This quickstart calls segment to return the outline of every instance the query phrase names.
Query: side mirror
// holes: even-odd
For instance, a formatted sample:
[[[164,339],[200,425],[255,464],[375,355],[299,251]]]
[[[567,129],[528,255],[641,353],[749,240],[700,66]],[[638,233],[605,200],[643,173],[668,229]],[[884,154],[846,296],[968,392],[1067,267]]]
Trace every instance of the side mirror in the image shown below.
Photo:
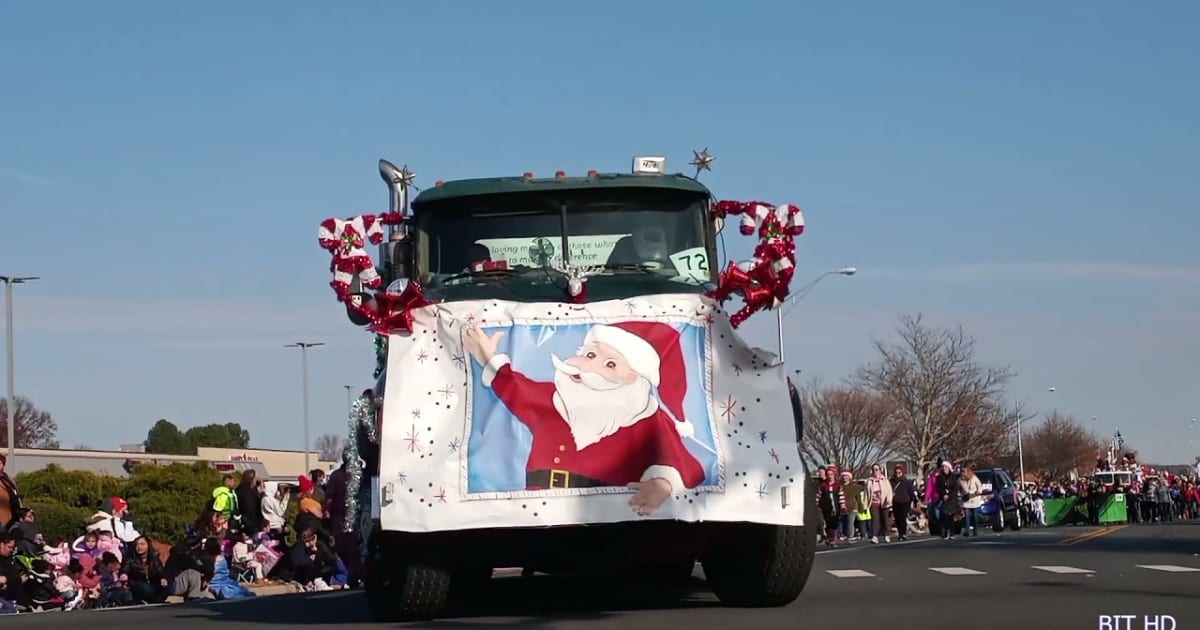
[[[380,255],[382,271],[384,276],[384,284],[386,285],[398,279],[414,279],[416,251],[415,245],[409,237],[398,240],[390,240],[380,245]]]

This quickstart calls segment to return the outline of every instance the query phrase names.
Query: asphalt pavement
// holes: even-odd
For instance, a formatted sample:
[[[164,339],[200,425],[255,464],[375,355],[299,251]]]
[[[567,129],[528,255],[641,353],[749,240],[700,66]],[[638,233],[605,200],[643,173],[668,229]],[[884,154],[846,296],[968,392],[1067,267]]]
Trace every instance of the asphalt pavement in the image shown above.
[[[4,619],[6,628],[229,630],[300,628],[364,627],[467,628],[495,627],[577,629],[599,627],[627,629],[650,628],[881,628],[901,630],[944,627],[1117,630],[1150,630],[1147,619],[1160,622],[1153,630],[1187,630],[1200,628],[1200,522],[1119,527],[1035,529],[947,541],[920,538],[888,545],[863,544],[821,551],[804,595],[790,606],[776,609],[733,609],[722,607],[705,587],[700,570],[691,588],[668,593],[645,587],[549,576],[495,578],[488,596],[457,618],[428,623],[371,626],[361,592],[282,595],[235,602],[25,615]],[[1102,622],[1101,615],[1133,615],[1133,619]]]

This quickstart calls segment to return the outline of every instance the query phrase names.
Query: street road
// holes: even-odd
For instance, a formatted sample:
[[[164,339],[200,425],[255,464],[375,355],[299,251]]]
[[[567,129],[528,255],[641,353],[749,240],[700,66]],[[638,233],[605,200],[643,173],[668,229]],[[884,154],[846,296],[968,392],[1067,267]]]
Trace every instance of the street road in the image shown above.
[[[1179,630],[1200,628],[1200,522],[1111,528],[1063,528],[985,535],[979,538],[948,541],[919,539],[890,545],[860,545],[821,552],[805,593],[789,608],[749,610],[722,608],[698,578],[691,589],[668,596],[650,594],[646,589],[552,577],[495,579],[490,596],[459,618],[406,627],[459,628],[496,627],[577,629],[599,627],[628,629],[693,628],[886,628],[890,630],[928,630],[935,627],[1101,629],[1099,615],[1136,615],[1132,625],[1106,626],[1110,630],[1143,630],[1143,616],[1172,615]],[[6,628],[232,630],[368,626],[361,592],[283,595],[235,602],[28,615],[3,620]]]

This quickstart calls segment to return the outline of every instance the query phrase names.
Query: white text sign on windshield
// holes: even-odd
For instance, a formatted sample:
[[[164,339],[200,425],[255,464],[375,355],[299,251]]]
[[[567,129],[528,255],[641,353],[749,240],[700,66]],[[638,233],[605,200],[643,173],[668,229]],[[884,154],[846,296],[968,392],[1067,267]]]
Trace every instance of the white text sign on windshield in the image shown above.
[[[475,243],[489,249],[492,261],[506,261],[510,267],[522,265],[541,266],[557,259],[561,258],[562,241],[560,237],[530,237],[526,238],[512,238],[480,239]],[[604,235],[569,236],[570,258],[572,264],[587,266],[597,266],[606,264],[619,241],[631,234],[608,234]]]

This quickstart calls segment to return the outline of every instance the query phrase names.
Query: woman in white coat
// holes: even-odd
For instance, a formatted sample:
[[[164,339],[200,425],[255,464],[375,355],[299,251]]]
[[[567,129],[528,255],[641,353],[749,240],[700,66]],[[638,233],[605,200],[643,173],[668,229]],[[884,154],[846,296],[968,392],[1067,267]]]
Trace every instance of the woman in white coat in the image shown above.
[[[968,466],[963,468],[962,474],[959,480],[959,493],[962,498],[964,513],[963,536],[978,536],[977,526],[978,522],[978,510],[983,506],[982,483],[975,474],[972,467]]]

